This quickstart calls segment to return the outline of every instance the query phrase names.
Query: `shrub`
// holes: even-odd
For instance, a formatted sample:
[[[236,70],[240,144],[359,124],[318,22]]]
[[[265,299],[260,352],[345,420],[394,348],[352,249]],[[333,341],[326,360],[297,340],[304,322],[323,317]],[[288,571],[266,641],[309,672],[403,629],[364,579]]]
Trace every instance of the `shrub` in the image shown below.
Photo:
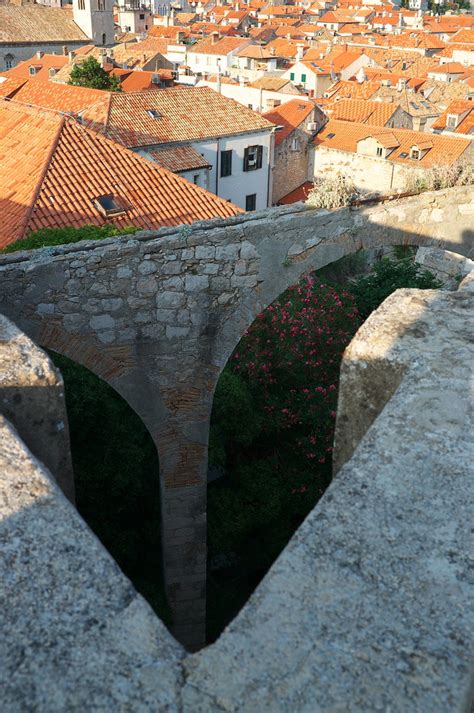
[[[349,289],[356,301],[361,318],[365,319],[395,290],[401,288],[435,289],[441,287],[442,283],[436,279],[432,273],[424,269],[410,256],[396,261],[387,257],[382,259],[376,264],[372,273],[357,280]],[[400,254],[400,248],[397,253]]]
[[[138,231],[138,228],[131,226],[120,228],[113,225],[96,226],[94,225],[85,225],[79,228],[71,227],[42,229],[31,233],[27,237],[10,244],[0,252],[9,253],[24,250],[28,250],[77,242],[83,240],[99,240],[110,237],[127,234],[132,234]]]
[[[337,176],[328,178],[319,183],[314,185],[313,189],[309,192],[306,203],[311,207],[329,209],[342,207],[350,205],[357,195],[356,190],[352,181],[344,175],[338,174]]]
[[[406,190],[412,192],[418,192],[444,189],[449,187],[469,185],[474,184],[474,166],[463,161],[460,161],[450,165],[438,165],[426,170],[423,174],[411,174],[408,178],[406,184]]]

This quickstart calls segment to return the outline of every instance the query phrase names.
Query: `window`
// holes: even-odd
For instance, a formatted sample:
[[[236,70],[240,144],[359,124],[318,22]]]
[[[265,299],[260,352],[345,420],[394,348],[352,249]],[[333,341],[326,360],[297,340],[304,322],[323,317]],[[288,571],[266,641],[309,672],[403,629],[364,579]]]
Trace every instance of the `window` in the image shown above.
[[[232,172],[232,150],[226,150],[221,152],[221,168],[220,173],[221,177],[231,176]]]
[[[158,119],[162,118],[162,116],[159,111],[158,111],[155,109],[149,109],[145,111],[149,117],[153,119]]]
[[[251,194],[246,196],[246,211],[252,211],[256,209],[256,194]]]
[[[140,20],[144,20],[145,19],[145,15],[143,14],[139,14],[139,18]]]
[[[306,83],[306,74],[302,74],[301,77],[301,83]]]
[[[245,149],[244,156],[244,162],[243,171],[250,171],[260,169],[262,166],[263,146],[251,146]]]
[[[331,133],[333,132],[329,133],[328,133],[326,137],[328,139],[332,139],[335,135],[335,133]]]
[[[247,104],[248,108],[253,110],[253,104],[248,104],[248,106]]]
[[[13,67],[13,63],[14,57],[11,55],[9,54],[5,56],[5,63],[6,69],[10,69]]]
[[[103,33],[102,36],[102,45],[105,45],[106,43],[106,33]]]
[[[376,151],[376,155],[379,157],[381,157],[383,154],[383,148],[381,147],[377,147]]]
[[[199,174],[195,174],[193,178],[193,182],[195,185],[199,185]]]
[[[420,150],[416,148],[412,148],[410,154],[410,158],[416,160],[420,160],[421,156],[421,154]]]
[[[105,0],[97,0],[98,10],[101,11],[105,11]]]
[[[447,128],[456,128],[458,120],[458,119],[457,115],[449,114],[448,114],[447,118],[447,122],[446,124]]]
[[[300,147],[299,144],[299,139],[296,137],[295,137],[292,139],[291,148],[292,151],[298,151]]]
[[[292,73],[290,73],[290,81],[294,81],[295,79],[295,75],[292,71]]]
[[[35,76],[37,72],[36,67],[32,66],[31,65],[28,69],[29,75],[31,76]]]
[[[110,216],[125,213],[126,210],[112,193],[107,195],[102,195],[92,200],[95,206],[101,213],[107,217]]]
[[[85,8],[85,0],[78,0],[78,9],[80,10],[84,10]]]

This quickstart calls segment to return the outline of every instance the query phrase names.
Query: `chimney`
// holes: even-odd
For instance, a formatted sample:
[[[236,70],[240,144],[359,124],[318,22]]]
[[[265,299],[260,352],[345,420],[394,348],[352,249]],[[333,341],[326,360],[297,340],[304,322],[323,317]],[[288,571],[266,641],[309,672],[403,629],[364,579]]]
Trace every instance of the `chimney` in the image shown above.
[[[69,62],[73,62],[73,60],[75,56],[75,52],[71,51],[69,51],[68,56]]]
[[[65,45],[62,47],[63,53],[64,56],[68,56],[68,47]]]
[[[304,53],[304,45],[302,44],[297,44],[297,49],[295,58],[297,62],[302,60]]]
[[[273,57],[274,56],[276,55],[276,51],[274,47],[270,48],[270,53]]]
[[[211,33],[211,44],[213,45],[217,43],[219,39],[219,33],[216,31],[215,31]]]
[[[36,54],[37,59],[41,59],[44,55],[44,52],[42,51],[37,51]]]

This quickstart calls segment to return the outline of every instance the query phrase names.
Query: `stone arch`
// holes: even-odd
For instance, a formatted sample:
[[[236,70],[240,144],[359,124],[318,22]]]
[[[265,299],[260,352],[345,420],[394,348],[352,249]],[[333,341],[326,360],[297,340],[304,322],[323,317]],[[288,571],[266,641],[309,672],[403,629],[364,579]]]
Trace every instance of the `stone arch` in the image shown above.
[[[370,218],[362,223],[359,216],[347,208],[331,214],[339,219],[328,222],[334,225],[335,237],[326,237],[329,228],[323,225],[322,236],[318,236],[317,228],[313,231],[309,230],[305,216],[315,215],[315,211],[305,210],[296,216],[303,238],[295,235],[291,241],[280,240],[277,231],[273,236],[275,240],[272,245],[273,255],[266,255],[268,265],[264,260],[264,255],[260,256],[262,264],[259,277],[253,289],[243,290],[230,318],[226,319],[216,334],[215,354],[220,373],[243,335],[259,314],[281,295],[285,290],[299,282],[304,276],[361,250],[400,246],[444,248],[463,256],[467,255],[474,250],[474,234],[468,230],[461,233],[459,242],[452,242],[448,239],[421,232],[419,226],[401,223],[400,227],[386,227],[383,223],[371,222]],[[383,221],[390,217],[390,206],[384,210]],[[345,213],[348,219],[345,224],[340,216]],[[378,205],[373,212],[380,213],[381,209]],[[342,229],[337,226],[338,221],[344,224]],[[298,229],[293,229],[292,233],[297,233]],[[250,229],[248,235],[252,238]]]

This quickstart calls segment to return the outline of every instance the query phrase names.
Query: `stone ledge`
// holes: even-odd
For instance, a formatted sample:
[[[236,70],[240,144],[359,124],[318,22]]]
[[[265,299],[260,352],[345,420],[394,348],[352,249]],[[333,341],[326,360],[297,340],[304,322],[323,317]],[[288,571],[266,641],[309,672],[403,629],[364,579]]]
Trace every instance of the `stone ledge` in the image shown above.
[[[123,711],[189,713],[221,711],[297,713],[468,713],[472,701],[474,633],[472,564],[472,464],[474,457],[470,416],[469,367],[473,362],[472,340],[473,280],[468,275],[457,292],[404,290],[396,292],[364,324],[345,353],[341,382],[338,433],[341,469],[328,491],[297,532],[247,604],[215,644],[195,655],[186,655],[128,581],[4,418],[0,418],[0,536],[3,556],[0,575],[5,600],[0,607],[2,711],[34,710],[38,713],[66,711]],[[357,374],[366,374],[371,393],[357,387]],[[369,378],[374,366],[378,380]]]
[[[74,501],[74,487],[72,467],[69,446],[69,435],[63,383],[60,372],[55,368],[45,352],[40,349],[8,319],[0,314],[0,412],[13,423],[24,441],[49,468],[67,497]]]
[[[184,652],[121,572],[116,564],[61,493],[46,470],[27,450],[10,424],[0,415],[0,536],[2,544],[0,626],[0,657],[2,664],[0,670],[1,708],[3,713],[15,713],[26,710],[48,713],[79,711],[177,711],[181,672],[179,664]]]

